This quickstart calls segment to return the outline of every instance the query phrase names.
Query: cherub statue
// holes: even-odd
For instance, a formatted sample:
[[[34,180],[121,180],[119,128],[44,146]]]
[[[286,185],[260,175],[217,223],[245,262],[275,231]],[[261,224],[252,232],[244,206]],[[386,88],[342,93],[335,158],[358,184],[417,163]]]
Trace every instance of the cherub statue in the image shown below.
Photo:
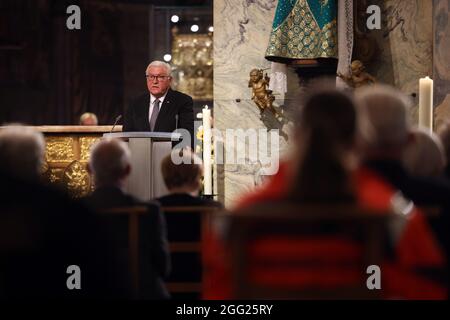
[[[272,90],[268,90],[269,83],[270,79],[266,73],[263,77],[263,69],[253,69],[250,73],[250,78],[249,82],[248,87],[252,88],[252,99],[260,109],[261,113],[266,109],[268,109],[277,117],[283,116],[274,108],[273,103],[275,99],[274,95],[272,94]]]
[[[373,84],[376,83],[376,79],[372,76],[369,73],[365,72],[365,68],[362,62],[358,60],[356,60],[352,62],[351,67],[351,75],[349,76],[343,75],[339,73],[338,72],[338,76],[342,78],[346,83],[352,87],[357,88],[367,85]]]

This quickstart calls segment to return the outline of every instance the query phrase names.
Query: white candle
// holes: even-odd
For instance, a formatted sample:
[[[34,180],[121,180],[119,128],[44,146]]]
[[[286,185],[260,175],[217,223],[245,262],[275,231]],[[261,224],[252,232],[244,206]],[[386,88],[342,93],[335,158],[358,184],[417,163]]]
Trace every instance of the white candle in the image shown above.
[[[211,110],[207,106],[202,110],[203,130],[203,155],[204,177],[204,195],[212,195],[212,173],[211,152],[212,142],[211,119]]]
[[[428,77],[420,79],[419,107],[419,127],[433,131],[433,80]]]

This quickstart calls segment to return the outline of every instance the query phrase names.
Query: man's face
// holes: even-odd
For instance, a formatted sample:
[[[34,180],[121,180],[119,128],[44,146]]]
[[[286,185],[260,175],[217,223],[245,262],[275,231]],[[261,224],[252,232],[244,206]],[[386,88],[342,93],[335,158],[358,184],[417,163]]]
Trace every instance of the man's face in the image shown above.
[[[153,66],[148,68],[146,73],[147,79],[147,86],[150,93],[154,96],[158,98],[163,96],[166,92],[170,86],[172,79],[167,72],[166,68],[159,66]]]

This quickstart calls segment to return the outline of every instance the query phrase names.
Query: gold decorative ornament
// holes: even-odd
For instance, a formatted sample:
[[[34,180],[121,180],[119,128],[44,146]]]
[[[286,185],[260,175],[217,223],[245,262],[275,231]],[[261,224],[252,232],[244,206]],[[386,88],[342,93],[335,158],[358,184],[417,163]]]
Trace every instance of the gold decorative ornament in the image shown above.
[[[87,162],[89,160],[90,150],[93,144],[100,140],[100,138],[98,137],[81,137],[79,138],[80,144],[80,159],[81,161],[85,161]]]
[[[67,191],[72,198],[79,198],[83,197],[87,195],[91,192],[91,180],[89,175],[84,165],[78,161],[74,160],[64,169],[63,176],[63,184],[67,187]]]
[[[273,94],[272,95],[272,90],[268,90],[269,83],[270,79],[267,74],[267,72],[264,76],[263,69],[253,69],[250,73],[250,79],[248,85],[249,88],[252,88],[252,99],[258,107],[262,113],[267,109],[273,113],[278,120],[282,119],[282,115],[273,105],[275,98]]]
[[[375,78],[365,71],[365,67],[361,61],[356,60],[351,63],[351,75],[344,75],[340,73],[336,74],[340,77],[351,87],[356,88],[376,83],[376,78]]]
[[[172,54],[173,76],[173,88],[190,95],[195,100],[213,100],[213,43],[212,34],[177,34],[177,30],[173,30]]]
[[[47,162],[69,162],[73,160],[74,156],[73,143],[73,139],[68,137],[46,137],[46,155],[45,157]]]

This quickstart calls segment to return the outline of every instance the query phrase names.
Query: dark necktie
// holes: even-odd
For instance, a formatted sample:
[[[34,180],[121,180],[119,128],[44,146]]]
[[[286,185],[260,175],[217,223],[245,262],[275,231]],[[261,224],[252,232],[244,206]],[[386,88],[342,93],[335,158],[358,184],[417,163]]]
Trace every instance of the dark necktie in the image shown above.
[[[160,102],[157,98],[154,102],[154,105],[150,120],[150,125],[151,131],[154,131],[155,124],[159,113],[159,106]]]

